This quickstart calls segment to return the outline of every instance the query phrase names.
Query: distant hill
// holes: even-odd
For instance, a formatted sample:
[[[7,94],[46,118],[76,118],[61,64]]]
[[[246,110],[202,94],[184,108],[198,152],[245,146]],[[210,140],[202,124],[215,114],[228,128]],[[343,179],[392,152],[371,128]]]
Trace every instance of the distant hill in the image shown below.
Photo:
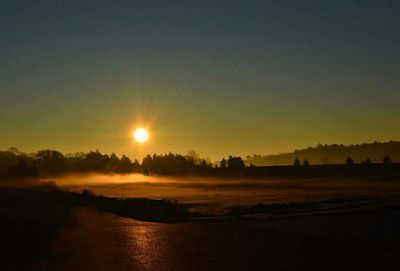
[[[247,156],[245,161],[247,165],[252,164],[256,166],[287,165],[293,164],[294,159],[297,158],[301,160],[307,159],[312,164],[344,164],[347,157],[351,157],[356,164],[368,158],[374,163],[382,163],[384,156],[389,155],[393,162],[400,162],[400,141],[390,141],[388,142],[379,142],[350,145],[335,144],[331,145],[324,145],[320,144],[315,147],[311,147],[304,149],[296,150],[292,153],[288,153],[272,155],[257,155]]]

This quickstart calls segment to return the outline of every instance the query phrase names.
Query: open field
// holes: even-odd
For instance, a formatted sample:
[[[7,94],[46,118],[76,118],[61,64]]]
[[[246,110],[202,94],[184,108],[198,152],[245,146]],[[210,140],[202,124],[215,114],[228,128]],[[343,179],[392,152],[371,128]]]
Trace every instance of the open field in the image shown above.
[[[321,178],[269,178],[265,179],[237,178],[173,177],[162,177],[135,174],[131,175],[74,175],[53,180],[66,190],[77,191],[88,189],[99,194],[116,197],[138,197],[166,199],[188,205],[193,212],[211,216],[225,214],[235,207],[263,204],[269,205],[274,204],[316,202],[335,200],[373,199],[386,200],[400,197],[400,178],[392,177],[353,177],[341,178],[337,177]]]

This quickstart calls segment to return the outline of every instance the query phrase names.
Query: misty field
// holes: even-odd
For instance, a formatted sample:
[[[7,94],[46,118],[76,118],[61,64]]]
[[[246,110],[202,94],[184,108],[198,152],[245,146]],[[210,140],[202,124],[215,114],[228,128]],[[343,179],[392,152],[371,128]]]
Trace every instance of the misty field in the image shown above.
[[[194,177],[169,177],[147,176],[138,174],[126,175],[72,175],[53,179],[56,183],[64,189],[74,191],[80,191],[87,189],[97,194],[115,197],[141,197],[171,200],[189,206],[190,210],[205,215],[219,215],[228,213],[232,209],[237,207],[252,206],[259,204],[270,205],[293,203],[303,203],[333,201],[338,202],[343,201],[366,200],[389,200],[398,198],[400,194],[400,180],[393,178],[370,177],[366,178],[319,178],[265,179],[216,178]]]

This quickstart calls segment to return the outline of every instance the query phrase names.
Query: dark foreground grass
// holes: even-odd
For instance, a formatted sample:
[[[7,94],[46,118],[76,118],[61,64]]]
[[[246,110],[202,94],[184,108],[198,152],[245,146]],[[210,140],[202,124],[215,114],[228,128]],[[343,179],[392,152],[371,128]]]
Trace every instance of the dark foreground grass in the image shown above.
[[[28,266],[48,252],[48,246],[59,228],[67,223],[70,219],[70,214],[72,206],[59,201],[45,193],[39,191],[20,189],[0,189],[0,215],[1,219],[0,228],[0,247],[1,253],[0,270],[26,270]]]
[[[0,188],[0,270],[27,270],[30,265],[42,257],[48,256],[50,245],[60,228],[71,222],[73,209],[77,207],[87,207],[114,213],[118,215],[146,221],[165,222],[179,222],[187,220],[189,216],[185,209],[177,205],[166,201],[146,199],[120,199],[97,196],[87,191],[83,193],[76,193],[64,191],[47,185],[28,189]]]

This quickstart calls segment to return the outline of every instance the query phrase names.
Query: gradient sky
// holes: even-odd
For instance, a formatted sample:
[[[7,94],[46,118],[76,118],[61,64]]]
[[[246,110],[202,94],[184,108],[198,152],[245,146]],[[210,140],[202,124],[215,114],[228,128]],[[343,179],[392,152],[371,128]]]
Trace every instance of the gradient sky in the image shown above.
[[[255,153],[265,154],[283,152],[320,143],[356,143],[379,140],[400,140],[400,2],[383,0],[287,1],[183,1],[21,0],[0,0],[0,150],[13,146],[28,152],[48,148],[69,152],[95,150],[140,157],[147,153],[184,152],[194,149],[202,156],[217,159],[231,154],[244,155]],[[138,124],[150,127],[151,140],[143,146],[137,146],[130,137],[131,132]]]

